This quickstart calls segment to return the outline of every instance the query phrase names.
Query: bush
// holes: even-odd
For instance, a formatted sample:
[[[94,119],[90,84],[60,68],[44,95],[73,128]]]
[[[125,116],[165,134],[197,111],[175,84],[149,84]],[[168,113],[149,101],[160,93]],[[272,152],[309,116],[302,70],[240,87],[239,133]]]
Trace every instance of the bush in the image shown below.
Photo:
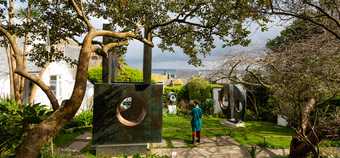
[[[66,125],[65,125],[64,129],[75,128],[79,128],[92,126],[93,120],[93,112],[89,110],[88,111],[84,111],[75,116],[72,121],[71,121]]]
[[[213,109],[214,103],[213,99],[208,99],[206,100],[200,104],[200,108],[201,108],[204,114],[209,114],[207,115],[213,114]]]
[[[0,138],[1,142],[0,147],[0,156],[8,155],[13,152],[16,147],[20,142],[24,133],[24,129],[29,127],[32,124],[38,124],[53,112],[47,108],[47,106],[42,105],[38,104],[21,106],[12,100],[0,100]]]
[[[135,68],[129,67],[131,66],[124,65],[120,71],[119,69],[118,75],[115,81],[120,82],[142,82],[143,80],[143,75],[142,71]],[[93,83],[102,83],[102,67],[100,66],[97,67],[89,69],[88,74],[88,79]]]
[[[167,95],[171,92],[177,93],[176,94],[177,101],[184,100],[182,99],[187,100],[189,99],[187,90],[185,86],[180,85],[178,86],[165,86],[164,88],[163,97],[164,101],[166,101],[168,96]]]
[[[186,87],[188,92],[189,98],[190,100],[194,100],[195,99],[201,101],[199,102],[203,102],[206,100],[211,98],[212,96],[211,89],[212,91],[211,85],[208,81],[202,78],[198,77],[194,77],[187,83]]]
[[[73,121],[78,122],[79,125],[82,126],[91,126],[93,122],[93,112],[89,110],[88,111],[84,111],[74,117]]]
[[[140,70],[135,68],[129,67],[131,66],[124,65],[122,69],[120,70],[116,81],[119,82],[142,82],[143,80],[143,72]]]

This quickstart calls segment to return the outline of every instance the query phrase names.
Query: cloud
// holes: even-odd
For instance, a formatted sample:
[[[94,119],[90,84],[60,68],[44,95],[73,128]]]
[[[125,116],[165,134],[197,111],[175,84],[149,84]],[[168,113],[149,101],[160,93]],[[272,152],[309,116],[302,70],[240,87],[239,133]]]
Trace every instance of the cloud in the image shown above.
[[[251,53],[260,53],[265,49],[265,45],[269,39],[272,39],[279,35],[285,26],[280,23],[278,19],[272,19],[272,22],[268,24],[268,30],[264,32],[261,32],[260,28],[257,24],[253,23],[250,26],[251,33],[249,37],[252,41],[248,47],[235,46],[231,47],[222,48],[223,43],[219,40],[215,41],[216,48],[211,51],[210,55],[203,59],[203,63],[204,67],[199,67],[197,68],[187,63],[189,59],[183,52],[180,48],[175,48],[175,53],[163,52],[156,46],[153,49],[153,68],[156,69],[208,69],[212,69],[222,61],[229,55],[242,52]],[[128,47],[127,55],[125,55],[127,63],[132,66],[137,68],[142,69],[143,53],[143,44],[138,41],[131,41]],[[159,38],[153,41],[159,44]]]

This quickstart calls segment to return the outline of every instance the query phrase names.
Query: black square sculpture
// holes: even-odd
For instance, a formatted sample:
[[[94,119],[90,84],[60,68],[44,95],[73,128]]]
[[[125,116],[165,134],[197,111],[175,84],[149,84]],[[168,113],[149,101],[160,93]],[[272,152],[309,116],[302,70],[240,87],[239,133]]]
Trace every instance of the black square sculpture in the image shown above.
[[[148,143],[157,142],[161,142],[162,116],[162,105],[161,100],[163,85],[161,84],[126,83],[118,83],[106,84],[104,83],[95,85],[93,117],[93,144],[96,145],[123,144]]]

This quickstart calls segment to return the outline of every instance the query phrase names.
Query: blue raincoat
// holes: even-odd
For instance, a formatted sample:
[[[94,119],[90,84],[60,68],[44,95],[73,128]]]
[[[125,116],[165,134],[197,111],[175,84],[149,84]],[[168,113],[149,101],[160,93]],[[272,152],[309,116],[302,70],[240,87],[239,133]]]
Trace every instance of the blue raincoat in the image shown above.
[[[202,122],[201,120],[202,116],[202,112],[201,108],[200,108],[197,106],[193,108],[191,113],[192,115],[191,126],[192,124],[192,130],[193,132],[200,131],[201,131]]]

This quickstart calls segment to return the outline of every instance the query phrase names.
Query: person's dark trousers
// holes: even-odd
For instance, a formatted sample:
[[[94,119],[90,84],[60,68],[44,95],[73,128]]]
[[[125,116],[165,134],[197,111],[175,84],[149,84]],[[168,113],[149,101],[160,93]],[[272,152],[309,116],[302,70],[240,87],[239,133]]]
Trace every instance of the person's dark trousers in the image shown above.
[[[194,144],[195,142],[195,138],[196,132],[194,130],[192,133],[192,140],[191,144]]]
[[[195,142],[195,136],[197,138],[196,142],[200,143],[200,131],[196,131],[192,132],[192,144],[196,143]]]
[[[200,143],[200,131],[196,131],[196,134],[197,142]]]

